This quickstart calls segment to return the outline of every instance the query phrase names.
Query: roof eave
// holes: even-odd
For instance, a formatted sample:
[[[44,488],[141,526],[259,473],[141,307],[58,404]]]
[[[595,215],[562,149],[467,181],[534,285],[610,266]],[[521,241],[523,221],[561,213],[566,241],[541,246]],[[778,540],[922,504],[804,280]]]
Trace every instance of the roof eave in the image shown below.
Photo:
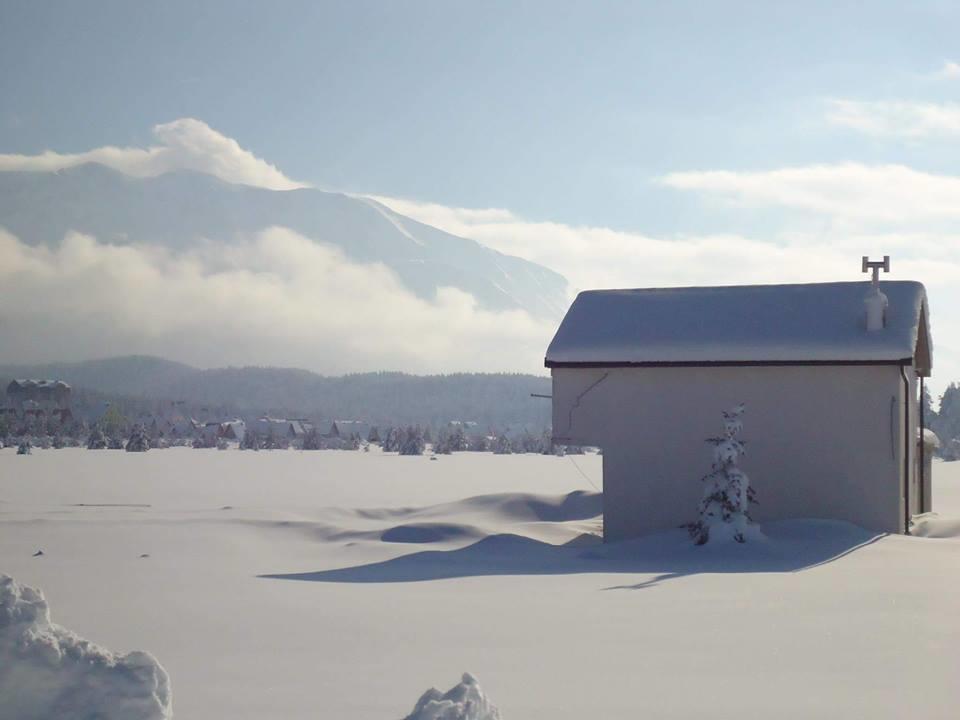
[[[897,359],[843,360],[745,360],[723,361],[557,361],[545,359],[544,365],[548,368],[617,368],[642,367],[772,367],[795,366],[875,366],[880,365],[903,366],[911,366],[915,363],[912,357]]]

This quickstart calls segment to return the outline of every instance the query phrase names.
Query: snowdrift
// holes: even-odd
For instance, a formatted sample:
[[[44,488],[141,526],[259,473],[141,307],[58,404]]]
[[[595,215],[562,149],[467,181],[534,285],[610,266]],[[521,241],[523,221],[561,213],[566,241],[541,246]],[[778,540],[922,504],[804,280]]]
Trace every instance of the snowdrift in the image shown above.
[[[461,682],[442,695],[437,689],[432,688],[425,692],[418,701],[413,711],[405,720],[502,720],[499,711],[485,696],[476,679],[468,673],[464,673]]]
[[[134,651],[122,657],[79,637],[70,631],[51,622],[49,608],[41,591],[19,584],[10,576],[0,575],[0,712],[5,720],[88,720],[168,720],[172,717],[171,694],[168,675],[159,663],[148,653]]]

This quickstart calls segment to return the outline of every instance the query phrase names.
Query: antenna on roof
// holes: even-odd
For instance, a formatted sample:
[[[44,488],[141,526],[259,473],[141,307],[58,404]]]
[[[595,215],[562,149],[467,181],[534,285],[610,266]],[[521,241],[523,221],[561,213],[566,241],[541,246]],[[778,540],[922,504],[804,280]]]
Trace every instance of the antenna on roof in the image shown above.
[[[872,261],[866,256],[862,256],[862,273],[872,272],[871,288],[864,299],[866,314],[866,327],[868,331],[882,330],[885,325],[888,298],[879,290],[879,274],[881,269],[888,274],[890,270],[890,256],[885,255],[882,261]]]
[[[872,271],[872,286],[877,289],[879,285],[879,273],[881,269],[886,273],[890,273],[890,256],[884,255],[882,261],[871,261],[868,256],[862,256],[862,272],[865,273]]]

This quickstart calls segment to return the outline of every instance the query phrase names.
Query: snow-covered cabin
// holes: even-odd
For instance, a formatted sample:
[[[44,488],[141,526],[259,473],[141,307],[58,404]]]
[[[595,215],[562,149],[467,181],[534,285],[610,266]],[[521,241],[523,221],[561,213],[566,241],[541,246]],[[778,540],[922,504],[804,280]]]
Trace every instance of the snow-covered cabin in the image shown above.
[[[262,416],[255,421],[254,428],[258,433],[264,436],[273,435],[277,437],[297,438],[302,437],[311,430],[312,425],[307,419],[299,419],[275,418],[268,416]]]
[[[756,520],[810,517],[846,520],[872,530],[907,532],[911,515],[931,510],[930,478],[923,471],[919,393],[932,365],[926,291],[920,282],[889,281],[873,285],[869,282],[593,291],[581,292],[569,309],[547,351],[545,363],[552,373],[552,420],[555,442],[603,448],[604,536],[612,541],[692,522],[704,488],[700,480],[710,469],[711,449],[703,440],[716,434],[722,411],[744,401],[746,405],[743,433],[748,448],[742,464],[760,500],[752,512]]]
[[[209,443],[214,442],[219,439],[230,440],[235,440],[239,442],[243,442],[246,432],[246,427],[245,422],[241,419],[235,419],[223,421],[214,421],[206,422],[199,430],[200,435]]]

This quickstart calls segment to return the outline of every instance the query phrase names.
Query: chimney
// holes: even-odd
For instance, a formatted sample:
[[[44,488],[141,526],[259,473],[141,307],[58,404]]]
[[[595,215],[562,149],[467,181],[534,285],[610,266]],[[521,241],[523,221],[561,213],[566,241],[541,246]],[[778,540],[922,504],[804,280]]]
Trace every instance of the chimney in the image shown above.
[[[883,261],[870,261],[867,256],[862,256],[862,273],[872,272],[871,287],[864,299],[866,315],[866,329],[871,332],[881,330],[885,327],[886,313],[888,298],[880,291],[879,282],[879,273],[881,269],[887,274],[890,269],[890,256],[884,256]]]

